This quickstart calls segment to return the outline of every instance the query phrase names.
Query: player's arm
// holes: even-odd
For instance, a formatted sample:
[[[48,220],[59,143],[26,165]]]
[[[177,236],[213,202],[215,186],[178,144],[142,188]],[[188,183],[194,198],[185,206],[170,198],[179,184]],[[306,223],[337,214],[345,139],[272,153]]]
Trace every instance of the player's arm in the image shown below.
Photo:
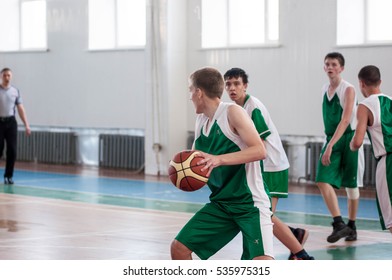
[[[361,104],[358,106],[357,115],[357,125],[355,133],[353,138],[350,143],[350,149],[354,151],[359,149],[362,146],[363,142],[366,132],[369,120],[369,116],[371,113],[369,109],[365,106]]]
[[[223,165],[236,165],[265,159],[267,152],[252,121],[245,111],[240,107],[236,105],[233,105],[228,108],[228,120],[231,128],[234,133],[238,134],[247,147],[240,151],[216,156],[201,152],[201,156],[205,158],[198,163],[201,164],[206,163],[206,165],[203,169],[209,168],[208,176],[209,176],[213,168]]]
[[[355,99],[355,92],[353,87],[349,87],[346,89],[345,96],[345,104],[343,110],[342,117],[334,134],[327,146],[321,160],[323,165],[327,165],[326,166],[330,164],[330,155],[331,157],[333,147],[343,135],[347,128],[350,123],[351,117],[352,116]]]

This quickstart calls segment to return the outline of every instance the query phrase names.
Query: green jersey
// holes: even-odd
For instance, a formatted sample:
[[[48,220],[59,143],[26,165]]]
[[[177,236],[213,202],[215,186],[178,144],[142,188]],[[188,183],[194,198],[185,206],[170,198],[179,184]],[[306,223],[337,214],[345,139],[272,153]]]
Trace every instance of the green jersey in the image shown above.
[[[270,200],[264,188],[261,169],[259,161],[244,164],[225,166],[221,166],[214,168],[207,183],[211,191],[210,200],[217,203],[234,205],[241,208],[250,206],[263,207],[270,207]],[[240,137],[231,130],[228,119],[227,112],[228,106],[239,106],[234,104],[221,102],[215,114],[211,123],[209,123],[209,119],[203,114],[198,115],[196,120],[195,135],[195,141],[194,145],[195,149],[214,155],[220,155],[239,151],[247,147]]]
[[[346,100],[345,94],[347,87],[351,87],[355,88],[351,84],[344,80],[343,79],[336,89],[335,93],[330,97],[328,94],[329,83],[323,87],[323,103],[322,107],[324,126],[326,135],[332,137],[336,130],[342,118],[342,115]],[[356,124],[356,116],[357,98],[355,94],[355,98],[353,106],[353,112],[350,120],[350,124],[347,128],[345,133],[347,133],[355,130]]]

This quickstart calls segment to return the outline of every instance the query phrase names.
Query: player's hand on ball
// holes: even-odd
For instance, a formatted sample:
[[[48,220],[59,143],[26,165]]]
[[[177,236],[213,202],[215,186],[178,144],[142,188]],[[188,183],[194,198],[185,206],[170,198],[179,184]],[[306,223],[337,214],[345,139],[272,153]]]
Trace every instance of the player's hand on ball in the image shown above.
[[[199,165],[206,165],[200,170],[203,171],[204,171],[208,169],[206,176],[209,177],[211,173],[214,168],[220,166],[221,164],[220,156],[213,155],[199,151],[198,150],[198,154],[194,156],[201,159],[201,160],[196,163]]]

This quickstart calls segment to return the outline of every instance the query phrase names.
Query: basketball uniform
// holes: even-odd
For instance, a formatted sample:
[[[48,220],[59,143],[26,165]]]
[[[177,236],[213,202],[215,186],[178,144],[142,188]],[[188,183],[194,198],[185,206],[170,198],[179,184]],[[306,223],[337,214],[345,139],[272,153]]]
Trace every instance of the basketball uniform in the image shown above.
[[[272,120],[268,111],[262,102],[253,96],[247,95],[243,107],[251,117],[261,138],[263,139],[267,152],[267,158],[262,162],[263,166],[263,175],[264,181],[268,187],[270,195],[273,197],[288,198],[288,176],[289,162],[284,149],[278,132]]]
[[[360,103],[367,107],[372,113],[374,121],[372,126],[368,126],[367,130],[371,142],[374,155],[377,159],[376,178],[377,203],[380,216],[381,228],[387,229],[392,227],[392,147],[392,98],[382,93],[371,95]]]
[[[350,188],[354,188],[362,185],[364,164],[363,151],[351,151],[350,147],[350,143],[355,131],[357,119],[356,121],[357,95],[354,100],[353,111],[351,116],[350,123],[342,136],[333,147],[330,159],[331,163],[327,166],[324,166],[321,162],[321,158],[329,142],[333,136],[341,120],[344,106],[345,106],[345,95],[346,89],[354,86],[344,80],[342,80],[332,97],[329,97],[328,93],[329,83],[323,87],[323,101],[322,108],[324,125],[326,137],[326,142],[322,149],[318,164],[316,179],[316,182],[322,182],[331,184],[335,188],[339,189],[341,186]]]
[[[264,189],[260,163],[257,161],[244,164],[225,166],[220,166],[213,169],[207,184],[211,191],[210,202],[197,212],[175,238],[193,251],[201,259],[207,259],[218,251],[234,238],[241,231],[243,236],[243,252],[242,259],[252,259],[257,256],[267,255],[273,257],[273,238],[270,205],[269,197]],[[227,112],[228,107],[238,105],[221,102],[211,123],[207,126],[209,119],[203,114],[198,115],[196,120],[194,148],[213,155],[225,154],[239,151],[247,147],[240,137],[231,130],[228,119]]]

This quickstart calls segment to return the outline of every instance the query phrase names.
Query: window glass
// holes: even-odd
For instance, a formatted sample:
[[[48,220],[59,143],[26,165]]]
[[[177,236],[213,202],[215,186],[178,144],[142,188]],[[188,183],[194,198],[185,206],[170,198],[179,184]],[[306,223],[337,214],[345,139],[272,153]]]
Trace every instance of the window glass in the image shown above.
[[[46,1],[42,0],[27,1],[21,0],[8,0],[6,1],[2,0],[0,3],[0,33],[2,37],[0,41],[0,51],[15,51],[41,49],[47,48],[47,34],[46,11]]]
[[[202,38],[202,48],[230,47],[262,45],[277,42],[279,38],[279,0],[202,0],[202,16],[201,20]]]
[[[95,50],[106,49],[126,48],[131,47],[144,47],[146,43],[146,0],[89,0],[89,49]]]
[[[390,27],[392,24],[392,18],[389,13],[392,9],[392,1],[388,0],[337,0],[337,45],[356,45],[378,43],[392,43],[392,30]]]
[[[21,49],[41,49],[46,48],[47,37],[46,26],[46,1],[28,1],[22,3],[21,8]]]

